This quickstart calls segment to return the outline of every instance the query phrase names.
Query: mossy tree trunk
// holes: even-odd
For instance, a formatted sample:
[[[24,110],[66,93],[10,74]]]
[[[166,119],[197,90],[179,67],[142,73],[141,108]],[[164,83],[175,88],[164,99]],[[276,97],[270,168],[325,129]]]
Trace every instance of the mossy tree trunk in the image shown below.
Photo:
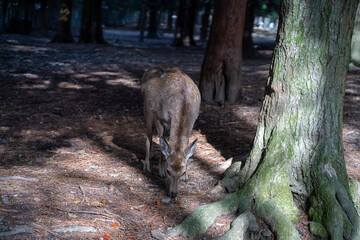
[[[53,43],[73,43],[74,41],[71,31],[71,25],[72,5],[72,0],[62,0],[62,4],[61,2],[59,17],[57,25],[57,30],[55,35],[51,41]]]
[[[222,183],[231,191],[236,191],[226,196],[218,202],[201,207],[188,216],[180,225],[170,231],[171,235],[195,236],[204,232],[213,222],[216,216],[238,210],[240,213],[251,210],[271,227],[277,239],[295,240],[300,238],[298,230],[293,225],[300,209],[309,212],[312,230],[322,229],[329,239],[360,239],[360,226],[359,217],[350,194],[349,179],[346,171],[342,138],[343,101],[345,89],[346,68],[350,57],[350,43],[358,0],[320,0],[316,1],[284,0],[281,6],[280,25],[265,94],[253,147],[251,152],[243,167],[239,162],[232,165],[226,172]]]
[[[215,102],[223,105],[226,102],[233,103],[240,99],[241,95],[241,77],[242,55],[242,41],[245,17],[246,0],[215,0],[215,10],[210,34],[206,54],[202,66],[200,82],[200,92],[201,90],[203,100],[207,102]]]
[[[351,63],[358,67],[360,67],[360,5],[359,3],[356,16],[356,20],[353,34],[351,48],[352,48],[351,53]]]
[[[87,1],[83,1],[83,5],[82,14],[80,34],[79,42],[82,43],[105,43],[105,41],[103,37],[102,24],[102,1],[100,0],[85,0]]]

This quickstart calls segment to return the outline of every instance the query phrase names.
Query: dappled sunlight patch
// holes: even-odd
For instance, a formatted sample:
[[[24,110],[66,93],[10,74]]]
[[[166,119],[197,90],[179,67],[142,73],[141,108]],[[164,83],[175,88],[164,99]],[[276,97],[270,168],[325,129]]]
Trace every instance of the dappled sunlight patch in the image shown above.
[[[60,82],[58,85],[59,88],[70,89],[90,89],[94,88],[94,86],[81,84],[76,84],[68,82]]]
[[[117,76],[118,74],[119,73],[110,72],[102,71],[98,71],[100,72],[95,72],[89,73],[89,74],[97,76]]]
[[[77,78],[83,79],[81,78],[87,78],[91,76],[89,74],[79,73],[75,73],[77,74],[73,74],[72,77]]]
[[[26,89],[44,89],[49,88],[50,84],[51,86],[51,81],[47,80],[38,83],[30,84],[23,84],[19,86],[19,88]]]
[[[128,79],[122,78],[118,78],[116,79],[110,80],[106,80],[106,82],[107,84],[116,86],[117,85],[122,85],[134,88],[140,88],[139,83],[134,80],[136,79]]]

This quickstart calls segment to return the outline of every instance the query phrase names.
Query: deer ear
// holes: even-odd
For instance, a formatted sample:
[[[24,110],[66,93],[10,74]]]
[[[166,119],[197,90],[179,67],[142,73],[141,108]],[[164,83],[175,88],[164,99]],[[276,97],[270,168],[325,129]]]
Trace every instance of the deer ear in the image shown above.
[[[195,148],[198,140],[196,139],[186,148],[185,153],[186,159],[190,158],[194,153]]]
[[[171,149],[166,139],[162,137],[160,139],[160,149],[163,155],[167,158],[170,156]]]

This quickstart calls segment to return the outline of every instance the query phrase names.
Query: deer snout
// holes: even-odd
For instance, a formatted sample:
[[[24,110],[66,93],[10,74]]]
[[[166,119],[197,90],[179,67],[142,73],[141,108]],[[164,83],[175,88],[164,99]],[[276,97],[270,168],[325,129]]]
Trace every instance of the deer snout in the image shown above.
[[[177,193],[171,192],[170,195],[171,198],[176,198],[177,197]]]

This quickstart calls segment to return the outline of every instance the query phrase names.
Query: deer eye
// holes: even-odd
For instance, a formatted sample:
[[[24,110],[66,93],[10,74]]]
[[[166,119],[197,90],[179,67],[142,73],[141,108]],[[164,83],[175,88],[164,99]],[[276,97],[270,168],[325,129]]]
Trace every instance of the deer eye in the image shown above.
[[[186,172],[187,171],[183,172],[182,176],[184,176]]]
[[[167,169],[166,171],[168,176],[170,176],[171,175],[169,170]]]

